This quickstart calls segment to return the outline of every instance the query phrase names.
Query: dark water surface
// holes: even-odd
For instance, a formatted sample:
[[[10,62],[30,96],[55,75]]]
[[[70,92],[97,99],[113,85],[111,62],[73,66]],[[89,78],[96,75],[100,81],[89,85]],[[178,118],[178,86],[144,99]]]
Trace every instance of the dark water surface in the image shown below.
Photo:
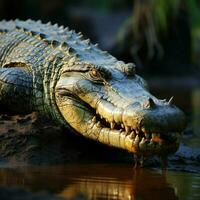
[[[13,186],[22,187],[34,192],[47,191],[58,196],[68,199],[80,196],[84,199],[100,199],[145,200],[173,200],[177,199],[184,200],[200,200],[200,174],[195,174],[189,173],[168,171],[164,173],[158,170],[151,170],[143,169],[133,170],[132,165],[112,164],[72,164],[64,166],[50,166],[7,168],[0,168],[0,186],[6,186],[10,187]]]

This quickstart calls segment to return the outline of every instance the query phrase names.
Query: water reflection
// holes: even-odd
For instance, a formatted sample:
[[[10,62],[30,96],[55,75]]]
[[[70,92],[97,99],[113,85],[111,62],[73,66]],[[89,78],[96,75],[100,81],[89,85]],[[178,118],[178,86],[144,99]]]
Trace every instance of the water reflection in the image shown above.
[[[178,198],[173,186],[166,181],[166,175],[155,171],[141,170],[133,171],[132,166],[120,165],[69,165],[71,166],[51,167],[33,167],[13,169],[0,169],[0,185],[7,186],[14,186],[23,187],[33,191],[39,191],[44,190],[50,192],[66,199],[71,199],[81,195],[86,199],[112,199],[133,200],[137,199],[144,200],[152,199],[157,200],[177,200]]]
[[[140,170],[134,173],[131,168],[127,171],[127,169],[120,169],[121,170],[126,170],[123,172],[111,169],[106,174],[101,171],[97,170],[97,174],[93,174],[91,177],[86,176],[75,178],[75,183],[63,189],[59,194],[59,196],[66,198],[72,197],[76,194],[83,194],[89,199],[112,199],[129,200],[142,199],[140,200],[151,199],[155,200],[159,199],[170,199],[172,200],[177,199],[173,188],[169,186],[166,182],[165,176],[163,175],[147,172],[149,171]]]

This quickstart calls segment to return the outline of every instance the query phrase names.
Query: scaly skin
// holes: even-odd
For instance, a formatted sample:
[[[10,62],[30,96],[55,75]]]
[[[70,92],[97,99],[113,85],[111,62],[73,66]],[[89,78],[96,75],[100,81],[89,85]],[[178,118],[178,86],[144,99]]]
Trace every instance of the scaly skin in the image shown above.
[[[36,110],[45,117],[49,117],[84,136],[108,145],[127,150],[134,153],[143,155],[158,154],[165,155],[176,151],[179,145],[179,137],[185,126],[185,118],[183,112],[169,102],[158,99],[149,93],[146,83],[140,76],[136,75],[134,64],[130,63],[126,64],[118,60],[106,52],[101,51],[97,46],[92,44],[87,40],[83,40],[81,35],[57,25],[45,24],[28,20],[24,22],[16,20],[7,22],[5,21],[0,22],[0,64],[4,69],[0,69],[0,102],[4,105],[12,105],[16,98],[18,107],[14,109],[19,112],[23,110],[26,103],[26,111]],[[24,94],[29,94],[31,100],[27,103],[25,98],[19,98],[16,88]],[[27,82],[19,81],[21,73],[25,75]],[[8,97],[13,97],[11,102]],[[15,72],[13,76],[13,69]]]

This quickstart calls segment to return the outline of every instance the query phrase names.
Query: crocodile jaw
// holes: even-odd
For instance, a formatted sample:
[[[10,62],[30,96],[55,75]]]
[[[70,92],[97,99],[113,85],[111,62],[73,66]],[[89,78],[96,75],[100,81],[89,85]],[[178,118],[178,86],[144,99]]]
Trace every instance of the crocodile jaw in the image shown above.
[[[79,133],[84,136],[86,137],[105,144],[108,145],[120,148],[125,149],[131,152],[136,152],[135,146],[133,145],[134,141],[130,134],[129,137],[126,132],[121,130],[112,129],[108,127],[107,127],[100,122],[100,120],[97,120],[97,115],[92,110],[87,108],[87,111],[86,109],[83,105],[79,104],[77,106],[77,102],[72,99],[68,99],[67,97],[62,97],[61,99],[60,95],[57,95],[57,102],[59,109],[62,114],[62,115],[69,125]]]
[[[57,93],[56,98],[58,107],[68,125],[70,126],[82,135],[89,138],[102,143],[119,148],[124,149],[137,154],[141,154],[146,156],[153,154],[164,154],[164,155],[176,152],[179,146],[181,134],[181,130],[174,132],[160,132],[152,131],[152,133],[149,129],[142,127],[138,127],[134,123],[132,127],[126,126],[128,125],[122,123],[118,125],[113,122],[110,122],[106,119],[99,112],[98,114],[98,109],[94,109],[90,106],[83,102],[78,98],[69,97],[68,95],[60,95],[60,93]]]

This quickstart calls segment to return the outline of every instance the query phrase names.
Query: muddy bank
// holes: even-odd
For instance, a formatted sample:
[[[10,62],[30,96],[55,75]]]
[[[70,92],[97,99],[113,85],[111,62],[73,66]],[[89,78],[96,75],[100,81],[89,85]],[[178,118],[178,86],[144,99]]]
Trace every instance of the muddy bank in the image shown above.
[[[0,158],[1,166],[6,165],[18,166],[21,165],[33,164],[37,165],[62,164],[77,162],[126,162],[130,163],[133,162],[133,155],[121,150],[105,146],[93,141],[88,140],[80,136],[70,132],[63,127],[53,122],[49,122],[42,119],[39,119],[36,113],[32,113],[28,115],[18,115],[10,116],[3,114],[0,115]],[[183,144],[182,144],[176,154],[169,157],[169,168],[175,170],[195,172],[200,172],[200,150],[192,148]],[[146,160],[145,165],[149,167],[159,167],[159,160],[153,157]]]
[[[39,121],[36,113],[31,114],[22,116],[16,115],[17,116],[0,115],[0,158],[1,162],[7,162],[15,164],[19,163],[24,164],[31,164],[54,163],[65,162],[68,160],[73,160],[78,154],[78,152],[74,153],[72,149],[70,148],[67,149],[67,155],[63,151],[67,141],[66,142],[65,134],[63,134],[63,128],[57,125],[52,125],[46,121],[40,120]]]
[[[1,165],[6,163],[14,165],[39,164],[62,164],[80,161],[80,162],[89,161],[105,161],[112,162],[121,160],[125,161],[129,158],[130,154],[121,150],[117,150],[87,139],[75,133],[71,133],[70,131],[63,127],[57,124],[41,119],[39,119],[36,113],[32,113],[28,115],[19,115],[9,116],[4,114],[0,115],[0,159]]]

